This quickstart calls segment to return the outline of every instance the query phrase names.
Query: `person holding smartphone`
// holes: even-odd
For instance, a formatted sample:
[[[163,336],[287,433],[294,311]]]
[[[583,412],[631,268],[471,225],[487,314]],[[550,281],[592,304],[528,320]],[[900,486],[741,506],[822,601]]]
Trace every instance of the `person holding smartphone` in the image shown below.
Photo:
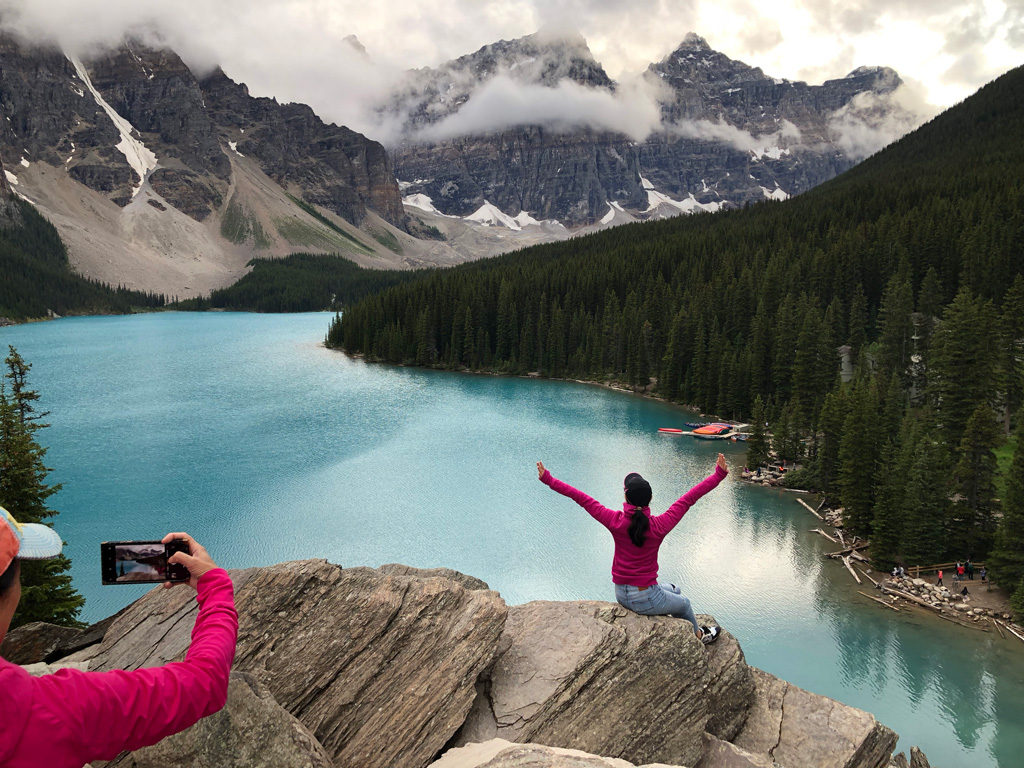
[[[696,637],[706,644],[714,643],[720,633],[719,627],[699,626],[690,602],[674,584],[658,583],[658,552],[661,543],[695,502],[718,485],[728,472],[724,455],[719,452],[714,472],[671,505],[664,514],[652,516],[649,505],[652,497],[651,485],[637,473],[629,473],[624,480],[625,503],[622,511],[610,510],[584,493],[553,477],[541,461],[536,463],[540,481],[555,491],[572,499],[611,532],[615,546],[611,571],[617,600],[625,608],[644,615],[670,615],[688,620],[693,626]]]
[[[187,534],[178,532],[165,535],[163,542],[184,541],[189,551],[176,551],[167,561],[186,567],[189,577],[186,583],[196,590],[199,611],[184,661],[132,671],[86,672],[66,669],[41,677],[32,677],[21,668],[0,658],[0,765],[4,768],[78,768],[94,760],[111,760],[121,752],[151,745],[222,709],[226,701],[229,673],[234,658],[238,624],[232,582],[225,570],[218,568],[205,549]],[[20,597],[20,560],[25,559],[49,559],[61,552],[62,538],[51,528],[37,524],[20,524],[0,506],[0,643],[5,637]]]

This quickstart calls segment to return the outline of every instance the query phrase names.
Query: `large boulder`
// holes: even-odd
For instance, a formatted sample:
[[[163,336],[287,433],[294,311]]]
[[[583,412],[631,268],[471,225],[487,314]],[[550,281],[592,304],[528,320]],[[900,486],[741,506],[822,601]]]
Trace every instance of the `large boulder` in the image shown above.
[[[515,744],[502,739],[492,739],[481,743],[473,743],[448,750],[431,768],[634,768],[634,764],[621,759],[596,756],[577,750],[564,749],[536,744]],[[673,768],[659,764],[645,766],[641,768]]]
[[[751,668],[756,686],[756,692],[745,727],[731,742],[750,753],[766,755],[787,768],[882,768],[887,765],[898,738],[894,732],[880,723],[870,714],[825,697],[808,692],[755,668]]]
[[[71,641],[83,633],[82,629],[55,625],[43,622],[33,622],[18,627],[7,634],[0,646],[0,657],[14,664],[25,665],[44,661],[57,648],[63,643]]]
[[[463,723],[475,697],[475,682],[494,660],[507,609],[497,592],[467,588],[447,577],[383,573],[369,568],[345,569],[318,559],[233,572],[239,621],[239,640],[234,669],[251,673],[286,710],[303,722],[338,765],[424,767],[438,754]],[[197,608],[189,589],[152,590],[115,621],[94,658],[92,669],[129,669],[160,664],[184,657]]]
[[[726,632],[714,646],[703,646],[695,637],[689,623],[669,617],[641,616],[614,604],[599,602],[539,602],[510,607],[498,659],[488,677],[479,688],[479,697],[455,743],[462,744],[494,738],[571,748],[594,754],[621,758],[637,764],[654,761],[693,766],[702,755],[702,737],[710,722],[727,739],[740,730],[754,690],[753,681],[738,645]]]

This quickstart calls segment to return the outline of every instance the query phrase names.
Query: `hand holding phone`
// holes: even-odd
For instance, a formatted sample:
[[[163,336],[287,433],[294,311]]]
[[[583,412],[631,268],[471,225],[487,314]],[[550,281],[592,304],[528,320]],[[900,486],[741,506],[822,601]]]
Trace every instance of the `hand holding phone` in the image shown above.
[[[167,534],[161,541],[132,541],[102,542],[101,547],[102,584],[149,584],[162,583],[166,588],[178,583],[187,583],[195,589],[201,576],[217,566],[204,548],[187,533],[180,532]]]
[[[185,568],[188,573],[188,578],[184,580],[195,590],[200,577],[217,566],[204,547],[194,540],[189,534],[182,532],[168,533],[162,541],[169,546],[171,542],[181,542],[186,545],[168,557],[168,564]],[[165,581],[164,587],[169,588],[182,581]]]

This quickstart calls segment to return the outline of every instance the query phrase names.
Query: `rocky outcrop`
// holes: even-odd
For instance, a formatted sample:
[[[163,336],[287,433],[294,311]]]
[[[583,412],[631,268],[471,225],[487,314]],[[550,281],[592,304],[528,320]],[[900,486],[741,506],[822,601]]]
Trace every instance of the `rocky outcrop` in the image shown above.
[[[715,712],[715,726],[728,739],[742,726],[754,685],[736,641],[726,634],[709,652],[696,638],[689,624],[669,617],[644,617],[612,604],[596,602],[536,602],[511,608],[501,641],[501,652],[456,743],[462,744],[493,737],[573,748],[600,755],[624,758],[634,763],[659,762],[696,763],[702,752],[702,736]]]
[[[172,766],[207,766],[221,768],[335,768],[327,752],[305,726],[278,704],[268,690],[249,674],[233,673],[228,687],[227,704],[223,710],[201,721],[193,727],[153,745],[122,756],[107,764],[107,768],[168,768]]]
[[[752,669],[756,690],[745,727],[732,741],[739,747],[755,754],[767,755],[783,766],[812,766],[819,768],[881,768],[887,765],[898,738],[897,734],[879,723],[868,713],[803,690],[757,669]]]
[[[365,568],[344,569],[321,561],[302,561],[236,573],[236,602],[240,619],[238,649],[234,669],[252,674],[279,703],[311,731],[338,765],[417,767],[429,764],[463,723],[475,696],[474,683],[493,662],[507,610],[498,593],[479,589],[469,590],[453,580],[432,576],[392,575]],[[112,625],[93,663],[92,669],[134,668],[162,663],[185,655],[196,607],[187,590],[156,590],[146,595]]]
[[[634,768],[634,764],[624,760],[593,755],[580,751],[533,744],[514,744],[502,739],[494,739],[479,743],[475,743],[449,750],[430,768]],[[656,766],[647,766],[644,768],[656,768]],[[674,768],[669,765],[662,768]]]
[[[867,713],[803,690],[747,665],[736,639],[725,631],[715,645],[702,646],[687,622],[669,617],[646,617],[604,602],[534,602],[510,608],[480,580],[446,569],[423,570],[401,565],[345,569],[318,559],[233,572],[240,623],[234,678],[226,710],[168,741],[120,760],[116,766],[278,766],[301,765],[437,767],[584,766],[619,768],[653,764],[707,768],[878,768],[890,765],[897,736]],[[30,671],[41,675],[66,664],[94,670],[133,669],[183,658],[197,609],[190,589],[154,590],[113,619],[100,646],[86,649],[51,666],[38,664]],[[912,751],[913,768],[926,766]]]
[[[28,664],[44,660],[55,650],[65,643],[72,641],[82,634],[82,629],[59,626],[42,622],[33,622],[21,626],[9,632],[0,645],[0,657],[15,664]]]

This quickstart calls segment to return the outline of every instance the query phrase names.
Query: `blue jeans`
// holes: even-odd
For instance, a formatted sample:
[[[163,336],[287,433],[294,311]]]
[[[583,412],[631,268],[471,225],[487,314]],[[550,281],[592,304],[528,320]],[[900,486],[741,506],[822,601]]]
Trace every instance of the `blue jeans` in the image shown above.
[[[689,599],[681,595],[679,587],[667,583],[653,585],[643,590],[636,586],[615,584],[617,602],[624,607],[642,615],[668,615],[689,620],[694,628],[695,634],[699,634],[700,630]]]

